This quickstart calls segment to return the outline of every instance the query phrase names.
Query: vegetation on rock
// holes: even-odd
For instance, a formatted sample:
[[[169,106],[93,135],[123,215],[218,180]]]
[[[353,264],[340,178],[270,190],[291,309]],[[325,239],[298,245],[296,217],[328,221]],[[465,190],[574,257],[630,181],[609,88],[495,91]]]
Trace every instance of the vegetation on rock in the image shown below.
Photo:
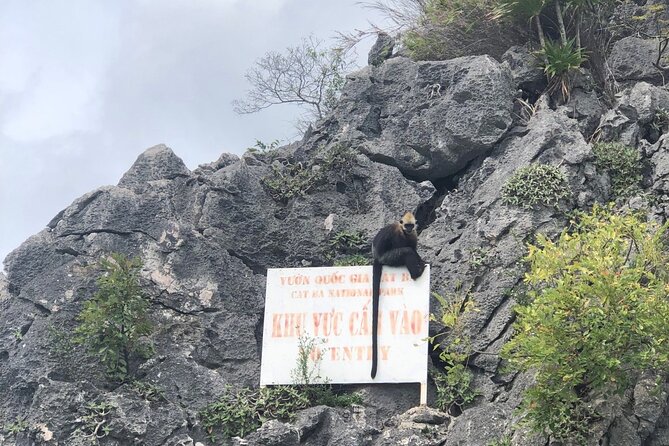
[[[463,334],[465,315],[476,311],[475,304],[465,292],[465,297],[457,297],[450,301],[438,293],[432,293],[433,297],[437,300],[439,307],[438,313],[430,315],[430,320],[438,322],[447,330],[429,339],[434,351],[439,351],[439,358],[444,366],[444,373],[436,372],[431,375],[437,388],[436,401],[436,407],[444,411],[458,414],[480,394],[473,386],[473,375],[468,366],[469,357],[471,353],[471,345]]]
[[[579,213],[568,229],[564,230],[556,243],[539,234],[536,245],[530,245],[526,259],[530,269],[524,280],[529,288],[527,303],[516,306],[517,318],[513,326],[516,335],[503,347],[503,355],[514,369],[535,372],[535,384],[526,392],[522,407],[526,421],[533,430],[549,434],[556,441],[571,439],[584,444],[589,434],[588,423],[598,416],[593,399],[626,390],[632,384],[637,372],[643,370],[666,370],[669,357],[669,324],[669,301],[666,296],[669,288],[669,259],[666,242],[667,225],[660,227],[630,213],[614,213],[611,207],[595,207],[591,213]]]
[[[362,398],[357,394],[338,393],[328,384],[318,385],[312,383],[316,380],[322,380],[319,369],[320,359],[313,360],[311,353],[320,341],[307,335],[303,335],[298,338],[298,355],[295,368],[292,373],[293,385],[271,386],[254,389],[246,387],[238,388],[227,386],[224,392],[215,402],[208,405],[200,411],[200,419],[211,440],[215,441],[217,433],[227,437],[239,436],[243,437],[270,419],[293,420],[298,410],[318,405],[325,405],[333,407],[349,406],[362,403]]]
[[[624,198],[633,195],[639,191],[639,187],[642,177],[641,172],[642,168],[641,164],[640,155],[637,149],[630,147],[618,142],[610,142],[608,143],[597,143],[593,145],[593,150],[596,166],[606,171],[610,175],[612,190],[614,196]]]
[[[120,253],[112,253],[109,258],[101,258],[100,265],[104,273],[97,281],[98,290],[92,298],[84,303],[84,307],[78,317],[80,324],[75,330],[77,343],[86,345],[90,353],[97,358],[105,366],[107,375],[111,380],[123,382],[131,377],[131,357],[135,355],[146,356],[150,349],[142,342],[142,338],[152,333],[152,326],[147,317],[149,302],[142,292],[139,281],[139,274],[142,264],[139,258],[129,259]]]
[[[328,244],[328,248],[326,254],[326,258],[332,259],[334,266],[345,266],[366,265],[370,264],[370,260],[367,256],[370,250],[368,238],[362,231],[340,231],[333,234]]]
[[[305,195],[328,181],[329,176],[344,178],[347,174],[356,156],[354,151],[345,145],[336,145],[329,150],[320,161],[314,161],[310,163],[293,162],[287,161],[283,163],[275,162],[272,166],[272,173],[264,177],[262,181],[270,194],[276,201],[285,202],[296,197]]]
[[[558,206],[561,200],[571,198],[571,192],[565,175],[559,168],[551,165],[539,164],[533,164],[517,170],[502,188],[501,195],[504,204],[518,206],[524,209],[531,209],[539,205],[554,207]]]

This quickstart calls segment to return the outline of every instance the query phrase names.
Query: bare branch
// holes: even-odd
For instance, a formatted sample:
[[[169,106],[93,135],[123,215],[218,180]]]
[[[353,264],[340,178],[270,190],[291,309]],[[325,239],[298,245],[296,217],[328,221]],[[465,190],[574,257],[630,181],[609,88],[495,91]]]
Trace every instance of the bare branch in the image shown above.
[[[257,61],[252,69],[248,70],[245,76],[252,88],[246,92],[246,98],[233,101],[234,112],[242,114],[254,113],[276,104],[295,103],[306,106],[309,110],[309,116],[321,118],[324,112],[330,109],[343,85],[344,73],[352,64],[350,54],[338,48],[322,49],[322,42],[312,36],[304,39],[298,46],[290,47],[283,53],[270,52]]]

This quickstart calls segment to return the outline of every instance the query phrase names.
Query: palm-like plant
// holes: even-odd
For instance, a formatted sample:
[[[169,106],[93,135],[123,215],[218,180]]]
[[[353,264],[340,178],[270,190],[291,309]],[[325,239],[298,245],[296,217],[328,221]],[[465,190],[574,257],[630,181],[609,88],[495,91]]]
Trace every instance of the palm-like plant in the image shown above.
[[[565,101],[569,98],[570,90],[569,79],[569,75],[573,70],[578,69],[587,58],[582,48],[575,46],[575,39],[569,39],[564,43],[551,41],[547,41],[542,49],[538,52],[542,60],[542,67],[550,83],[549,89],[559,88]]]

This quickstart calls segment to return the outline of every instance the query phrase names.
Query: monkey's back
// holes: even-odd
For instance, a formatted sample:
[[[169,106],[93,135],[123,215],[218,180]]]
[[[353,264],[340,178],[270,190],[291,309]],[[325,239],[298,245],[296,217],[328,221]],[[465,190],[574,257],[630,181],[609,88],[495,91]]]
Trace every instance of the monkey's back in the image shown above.
[[[372,242],[372,250],[374,258],[377,259],[385,253],[392,249],[409,247],[417,250],[417,235],[413,232],[408,234],[404,232],[401,224],[397,223],[393,223],[384,227],[377,233]]]

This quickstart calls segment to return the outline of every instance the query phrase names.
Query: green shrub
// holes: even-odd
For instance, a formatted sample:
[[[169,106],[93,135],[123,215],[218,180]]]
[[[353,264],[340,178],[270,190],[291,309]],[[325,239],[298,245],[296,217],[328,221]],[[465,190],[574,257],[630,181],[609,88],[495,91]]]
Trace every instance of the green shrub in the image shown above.
[[[435,383],[437,391],[435,401],[437,408],[443,411],[451,412],[456,407],[461,411],[464,407],[472,402],[480,393],[473,388],[473,373],[465,366],[466,357],[463,355],[458,357],[457,362],[453,362],[445,368],[445,373],[435,373],[432,377]]]
[[[650,125],[652,129],[661,134],[663,134],[669,131],[669,110],[663,109],[657,109],[654,114]]]
[[[226,437],[238,436],[243,437],[258,428],[265,420],[274,418],[291,420],[297,410],[308,407],[309,401],[297,388],[286,386],[265,387],[258,389],[243,388],[237,389],[227,386],[222,396],[215,402],[205,407],[200,413],[203,428],[209,433],[211,441],[215,441],[215,434],[218,430]]]
[[[642,178],[640,155],[637,149],[622,144],[618,142],[611,142],[607,143],[598,143],[593,146],[593,152],[595,156],[595,163],[598,168],[603,169],[609,174],[611,181],[612,191],[615,196],[623,198],[631,196],[635,194],[639,191],[639,184]]]
[[[526,392],[521,408],[525,415],[525,420],[533,430],[550,435],[556,441],[570,440],[585,444],[588,433],[588,423],[598,415],[589,400],[596,394],[598,398],[628,389],[637,371],[650,369],[667,370],[669,357],[669,302],[667,295],[669,276],[666,236],[666,225],[660,228],[632,214],[615,214],[611,208],[595,207],[590,214],[579,213],[570,230],[563,231],[556,243],[538,234],[537,245],[530,245],[526,260],[530,266],[525,281],[529,288],[527,304],[516,306],[517,317],[513,327],[515,335],[504,347],[502,353],[512,368],[522,371],[533,371],[536,383]]]
[[[368,250],[369,246],[368,239],[364,232],[360,231],[341,231],[334,233],[329,243],[329,247],[333,251],[345,254],[356,254]]]
[[[559,205],[560,200],[570,198],[572,194],[567,181],[566,177],[559,168],[551,165],[539,164],[534,164],[518,169],[504,185],[501,192],[502,202],[508,205],[515,205],[527,209],[531,209],[538,205],[556,207]]]
[[[334,266],[345,266],[366,265],[370,264],[370,260],[367,256],[370,250],[368,238],[363,231],[340,231],[333,234],[330,239],[325,254],[326,259],[332,261]]]
[[[166,401],[164,390],[156,384],[140,381],[132,381],[130,385],[133,390],[141,397],[146,400],[151,401]]]
[[[346,146],[336,145],[327,152],[322,159],[313,162],[309,164],[286,162],[282,164],[277,162],[272,165],[272,173],[264,177],[262,181],[269,193],[275,201],[286,202],[293,198],[305,195],[321,185],[327,182],[331,175],[340,178],[346,177],[355,157],[355,152]]]
[[[253,146],[246,149],[249,153],[256,154],[267,155],[271,154],[277,150],[279,144],[279,140],[275,140],[269,143],[266,143],[260,140],[256,140],[256,142]]]
[[[100,260],[100,265],[105,273],[97,280],[98,290],[90,300],[84,303],[84,307],[78,317],[80,324],[75,330],[76,336],[75,341],[86,345],[90,353],[99,359],[105,367],[108,377],[114,381],[125,381],[131,376],[130,369],[131,356],[135,354],[146,355],[149,350],[140,340],[152,332],[152,327],[147,317],[149,302],[142,292],[139,282],[139,271],[142,265],[139,258],[129,259],[118,253],[113,253],[109,258]]]
[[[487,444],[487,446],[512,446],[512,442],[510,437],[506,436],[504,436],[500,438],[492,441]]]

